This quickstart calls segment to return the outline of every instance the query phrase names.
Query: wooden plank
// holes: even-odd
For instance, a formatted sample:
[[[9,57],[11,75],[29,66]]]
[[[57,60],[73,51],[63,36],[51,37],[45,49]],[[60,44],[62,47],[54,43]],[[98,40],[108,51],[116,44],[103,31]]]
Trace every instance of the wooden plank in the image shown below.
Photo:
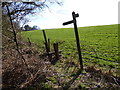
[[[47,53],[44,53],[39,56],[43,56],[46,55],[44,56],[49,55],[54,55],[55,53],[55,51]],[[57,51],[59,52],[60,55],[62,52],[62,50]]]
[[[51,52],[47,53],[49,54],[55,54],[55,51]],[[63,51],[61,50],[57,51],[60,53]]]
[[[73,23],[73,20],[66,22],[63,23],[63,25],[67,25]]]

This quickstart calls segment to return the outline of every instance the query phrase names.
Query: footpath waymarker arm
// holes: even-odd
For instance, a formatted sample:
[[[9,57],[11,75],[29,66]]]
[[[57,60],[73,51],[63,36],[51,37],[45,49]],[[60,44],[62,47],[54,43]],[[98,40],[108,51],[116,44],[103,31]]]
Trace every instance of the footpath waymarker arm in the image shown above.
[[[74,24],[74,28],[76,39],[77,49],[79,57],[80,67],[82,71],[83,69],[83,65],[81,51],[80,44],[79,40],[80,42],[79,37],[78,30],[76,21],[76,17],[79,17],[79,14],[75,14],[75,12],[72,12],[72,14],[73,20],[63,23],[63,25],[67,25],[73,23]]]
[[[73,23],[73,20],[66,22],[63,23],[63,25],[67,25]]]

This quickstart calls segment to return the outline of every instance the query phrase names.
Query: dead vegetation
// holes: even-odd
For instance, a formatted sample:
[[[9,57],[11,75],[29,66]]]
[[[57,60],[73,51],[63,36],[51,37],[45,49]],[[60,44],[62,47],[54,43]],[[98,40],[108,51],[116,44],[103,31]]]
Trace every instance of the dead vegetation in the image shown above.
[[[49,61],[44,61],[44,59],[40,59],[37,55],[41,53],[37,51],[34,45],[32,47],[24,46],[28,44],[27,43],[20,41],[22,42],[21,45],[19,41],[19,43],[23,48],[20,49],[22,55],[26,61],[26,62],[28,66],[29,67],[26,67],[26,66],[22,60],[21,56],[19,54],[15,48],[15,46],[13,42],[9,40],[10,41],[4,41],[3,51],[2,60],[3,64],[2,62],[2,68],[3,84],[3,88],[8,88],[12,90],[13,90],[13,88],[18,90],[18,88],[24,88],[28,87],[32,85],[33,86],[37,87],[46,81],[46,77],[50,75],[51,74],[50,69],[49,70],[50,65]],[[25,44],[22,46],[23,42]],[[36,86],[37,84],[38,83],[39,83],[38,86]],[[42,86],[38,87],[41,88],[42,88]],[[26,69],[29,68],[29,72],[28,69]],[[30,73],[32,74],[29,74]]]
[[[30,90],[28,89],[37,90],[42,90],[46,89],[51,90],[55,89],[62,90],[66,90],[66,87],[71,90],[90,89],[94,89],[98,88],[101,89],[105,89],[107,88],[113,90],[118,90],[120,87],[120,77],[115,76],[112,71],[110,72],[109,70],[105,72],[101,69],[95,66],[84,66],[84,71],[78,75],[77,72],[79,69],[79,64],[73,61],[72,59],[68,58],[64,58],[63,54],[58,62],[54,65],[52,65],[49,61],[46,56],[40,57],[41,54],[43,54],[43,52],[39,51],[37,47],[34,45],[28,46],[29,43],[23,41],[22,39],[18,38],[18,42],[20,47],[20,52],[26,61],[28,67],[22,62],[22,58],[21,57],[15,48],[15,46],[14,42],[10,39],[6,39],[2,38],[4,39],[3,47],[2,64],[3,90],[16,90],[23,89]],[[29,68],[29,72],[28,69],[26,68]]]

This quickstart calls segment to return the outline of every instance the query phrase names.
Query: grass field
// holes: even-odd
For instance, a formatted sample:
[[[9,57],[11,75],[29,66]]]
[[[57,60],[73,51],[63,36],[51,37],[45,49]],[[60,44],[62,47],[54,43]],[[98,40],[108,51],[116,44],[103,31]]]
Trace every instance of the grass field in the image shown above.
[[[102,26],[96,26],[84,27],[80,27],[78,28],[80,37],[80,42],[81,46],[82,54],[84,65],[88,65],[92,63],[97,64],[102,67],[108,67],[111,65],[115,67],[113,68],[118,68],[118,25],[106,25]],[[59,49],[63,51],[63,55],[69,58],[71,58],[75,60],[77,60],[78,56],[77,55],[76,45],[76,41],[74,33],[74,29],[72,28],[61,28],[57,29],[49,29],[45,30],[48,39],[49,38],[51,42],[51,45],[56,42],[59,42]],[[42,30],[35,30],[33,31],[27,31],[21,32],[22,37],[23,37],[26,41],[28,37],[29,37],[31,41],[38,45],[41,48],[39,49],[43,49],[44,45],[43,43],[44,41]]]

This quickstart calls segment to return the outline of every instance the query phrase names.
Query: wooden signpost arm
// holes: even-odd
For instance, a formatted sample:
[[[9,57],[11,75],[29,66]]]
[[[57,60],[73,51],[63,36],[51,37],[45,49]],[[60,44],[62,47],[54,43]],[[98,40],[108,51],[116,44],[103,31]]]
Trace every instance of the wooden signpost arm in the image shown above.
[[[73,20],[63,23],[63,25],[67,25],[73,23]]]

